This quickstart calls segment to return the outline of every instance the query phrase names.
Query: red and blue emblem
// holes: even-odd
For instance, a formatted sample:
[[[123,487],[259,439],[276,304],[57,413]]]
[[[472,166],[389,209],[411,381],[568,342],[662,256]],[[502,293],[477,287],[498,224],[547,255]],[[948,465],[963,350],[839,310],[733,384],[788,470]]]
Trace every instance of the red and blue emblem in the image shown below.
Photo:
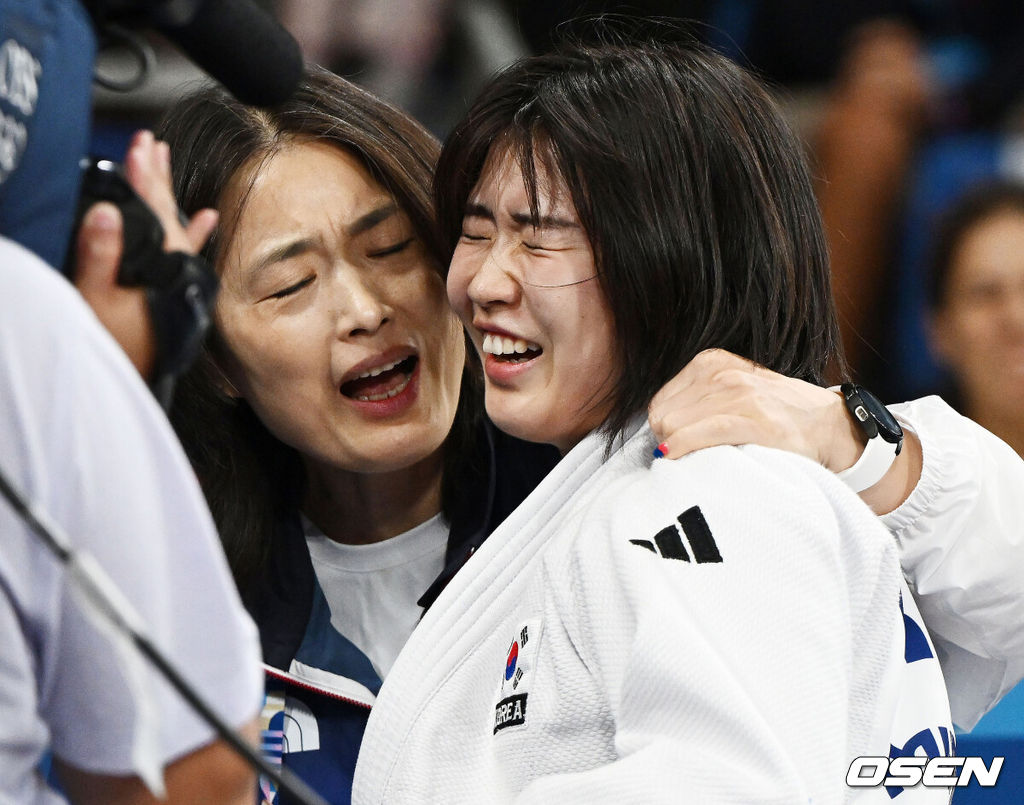
[[[505,678],[506,682],[511,679],[516,670],[519,652],[519,646],[518,641],[513,641],[511,645],[506,659]]]

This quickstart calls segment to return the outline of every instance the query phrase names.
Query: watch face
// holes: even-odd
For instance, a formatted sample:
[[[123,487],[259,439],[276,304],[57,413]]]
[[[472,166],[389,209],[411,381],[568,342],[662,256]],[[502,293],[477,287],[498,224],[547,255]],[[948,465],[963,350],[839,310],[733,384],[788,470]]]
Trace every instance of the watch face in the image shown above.
[[[898,444],[902,441],[903,433],[901,426],[891,413],[874,394],[860,386],[850,384],[852,394],[846,392],[846,385],[843,389],[848,400],[855,405],[859,403],[874,422],[883,440],[890,443]],[[863,421],[854,407],[854,415]]]

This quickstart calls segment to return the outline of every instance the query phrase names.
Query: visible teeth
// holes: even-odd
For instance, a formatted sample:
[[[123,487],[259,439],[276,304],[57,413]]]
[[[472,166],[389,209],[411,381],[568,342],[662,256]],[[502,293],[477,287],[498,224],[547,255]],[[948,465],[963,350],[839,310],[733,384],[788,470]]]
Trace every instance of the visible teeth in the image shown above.
[[[405,390],[411,380],[411,375],[396,387],[386,392],[373,395],[361,395],[356,398],[360,401],[380,401],[391,398]]]
[[[498,335],[486,334],[483,339],[482,350],[486,353],[496,355],[522,354],[530,350],[541,351],[540,345],[519,338],[515,339]]]
[[[396,367],[401,361],[401,359],[390,364],[375,368],[369,371],[359,375],[356,379],[361,379],[375,377]]]

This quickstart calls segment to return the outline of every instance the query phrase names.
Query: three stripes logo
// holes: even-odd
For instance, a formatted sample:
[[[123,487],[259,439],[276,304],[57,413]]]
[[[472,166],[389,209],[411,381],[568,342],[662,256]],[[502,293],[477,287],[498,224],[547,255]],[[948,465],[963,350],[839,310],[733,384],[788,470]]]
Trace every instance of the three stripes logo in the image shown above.
[[[684,535],[696,563],[721,563],[723,560],[707,523],[699,507],[694,506],[677,516],[677,524],[670,525],[654,535],[653,540],[631,539],[631,543],[657,554],[663,558],[691,562],[691,556],[687,551],[682,539]]]

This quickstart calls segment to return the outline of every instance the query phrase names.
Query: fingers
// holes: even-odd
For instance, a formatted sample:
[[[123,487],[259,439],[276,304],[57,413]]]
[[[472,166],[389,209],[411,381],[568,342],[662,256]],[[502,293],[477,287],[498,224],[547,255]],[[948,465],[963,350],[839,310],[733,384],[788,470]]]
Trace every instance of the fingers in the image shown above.
[[[701,351],[674,377],[655,394],[650,406],[652,410],[660,407],[670,398],[698,384],[711,382],[714,376],[722,372],[734,371],[740,374],[751,373],[760,368],[756,364],[749,360],[722,349],[714,348]]]
[[[116,206],[108,202],[99,202],[89,209],[83,219],[76,241],[76,265],[74,282],[83,294],[104,288],[115,283],[122,251],[122,234],[123,222],[120,212]]]
[[[76,263],[74,282],[79,291],[103,324],[125,351],[143,376],[148,377],[152,369],[155,352],[155,341],[149,322],[149,316],[144,292],[137,288],[127,288],[118,284],[117,276],[122,250],[123,219],[118,208],[109,202],[99,202],[89,209],[83,219],[75,245]]]
[[[179,217],[179,211],[173,191],[170,148],[167,143],[157,140],[151,132],[143,130],[134,135],[125,156],[125,175],[136,192],[157,216],[165,232],[164,247],[165,251],[185,251],[196,254],[205,244],[217,223],[217,212],[211,209],[199,210],[184,226]]]
[[[710,350],[700,354],[654,398],[650,406],[649,419],[653,432],[659,440],[659,449],[666,457],[677,458],[695,450],[717,445],[754,443],[799,453],[828,467],[847,458],[849,439],[837,439],[837,423],[845,427],[844,412],[838,395],[812,384],[784,376],[722,350]]]
[[[217,211],[209,208],[205,208],[196,213],[190,220],[185,232],[190,252],[197,253],[201,250],[215,229],[219,219],[219,215]]]
[[[698,385],[667,400],[659,418],[659,430],[655,431],[661,451],[666,458],[678,458],[700,449],[720,445],[756,444],[793,450],[806,454],[808,447],[796,422],[803,422],[799,412],[788,410],[779,400],[753,385]]]

